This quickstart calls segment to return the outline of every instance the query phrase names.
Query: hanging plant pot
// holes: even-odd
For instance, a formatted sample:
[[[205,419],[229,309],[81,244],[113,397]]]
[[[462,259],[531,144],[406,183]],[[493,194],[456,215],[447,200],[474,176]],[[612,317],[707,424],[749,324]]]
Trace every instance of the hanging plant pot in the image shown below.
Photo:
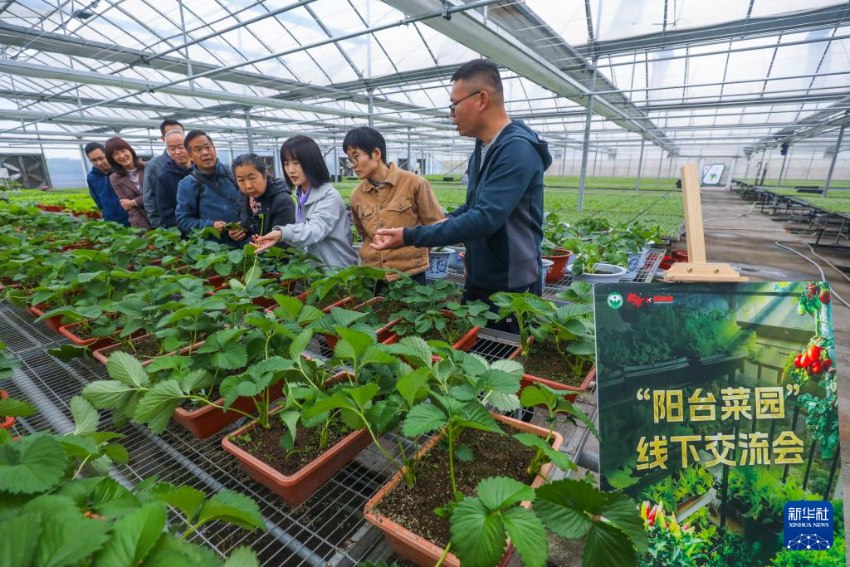
[[[403,482],[403,474],[407,471],[403,470],[396,473],[364,506],[364,515],[367,521],[374,525],[384,533],[393,550],[406,559],[422,567],[435,565],[444,552],[443,548],[409,530],[381,512],[379,506],[382,500]],[[498,414],[490,413],[495,419],[518,431],[530,433],[545,438],[548,433],[546,429]],[[534,479],[531,486],[537,488],[546,482],[554,467],[551,462],[542,467],[541,471]],[[440,442],[442,434],[433,438],[420,449],[416,459],[420,459]],[[460,567],[460,562],[454,554],[449,553],[441,565]],[[555,431],[551,446],[557,450],[563,445],[563,437]],[[513,549],[509,543],[502,558],[502,565],[511,556]],[[522,507],[530,508],[530,503],[526,502]],[[423,474],[421,470],[416,474]]]
[[[564,278],[566,271],[567,263],[572,253],[571,251],[561,248],[555,248],[552,255],[544,255],[543,260],[550,260],[552,263],[546,275],[545,279],[546,283],[554,284]]]
[[[9,416],[0,416],[0,429],[10,429],[14,425],[16,421],[15,417]],[[0,399],[8,399],[9,395],[7,391],[0,389]]]
[[[429,256],[429,267],[425,273],[426,279],[442,279],[447,277],[450,260],[455,251],[452,247],[443,247],[438,249],[431,249]]]
[[[254,456],[231,440],[232,437],[238,437],[250,432],[258,426],[258,422],[253,421],[222,439],[222,447],[241,462],[247,474],[253,479],[273,491],[292,507],[298,506],[314,494],[317,490],[350,462],[364,449],[371,444],[372,440],[368,430],[359,430],[350,433],[315,459],[294,474],[286,475]],[[279,408],[271,413],[276,413],[283,408]]]

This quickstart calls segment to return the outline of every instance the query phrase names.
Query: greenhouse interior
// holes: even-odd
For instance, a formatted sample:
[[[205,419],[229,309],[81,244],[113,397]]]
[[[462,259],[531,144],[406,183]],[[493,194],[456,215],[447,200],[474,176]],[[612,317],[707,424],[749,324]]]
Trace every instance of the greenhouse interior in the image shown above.
[[[850,171],[844,132],[850,120],[850,3],[833,0],[214,0],[0,0],[0,565],[425,566],[848,566],[843,497],[850,469],[847,367],[850,357]]]

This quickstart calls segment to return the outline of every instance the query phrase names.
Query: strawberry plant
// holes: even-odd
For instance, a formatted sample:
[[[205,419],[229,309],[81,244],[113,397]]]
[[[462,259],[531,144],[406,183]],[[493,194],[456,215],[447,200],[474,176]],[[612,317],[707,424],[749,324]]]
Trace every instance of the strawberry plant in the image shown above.
[[[100,416],[84,399],[76,397],[70,401],[76,429],[68,435],[35,434],[13,441],[8,431],[0,431],[0,499],[4,504],[0,513],[0,544],[5,560],[11,565],[59,564],[64,565],[108,565],[166,564],[221,565],[220,560],[212,550],[187,541],[192,534],[212,522],[222,521],[250,530],[265,529],[263,519],[255,502],[244,495],[225,489],[208,498],[200,490],[146,479],[133,488],[127,488],[108,475],[111,463],[126,463],[129,455],[124,447],[115,443],[123,435],[96,431]],[[240,548],[234,552],[232,559],[246,565],[256,564],[256,559],[248,548]],[[172,507],[173,515],[168,515],[168,506]]]
[[[451,542],[445,552],[451,549],[465,566],[493,566],[500,562],[509,537],[518,552],[524,565],[541,567],[547,564],[548,546],[547,531],[564,538],[585,538],[582,565],[598,567],[616,567],[636,564],[639,557],[649,549],[646,535],[635,503],[622,494],[601,492],[589,482],[566,479],[547,484],[535,489],[507,477],[492,477],[482,480],[477,487],[477,496],[468,496],[458,503],[451,515]],[[533,509],[521,507],[521,502],[533,502]]]

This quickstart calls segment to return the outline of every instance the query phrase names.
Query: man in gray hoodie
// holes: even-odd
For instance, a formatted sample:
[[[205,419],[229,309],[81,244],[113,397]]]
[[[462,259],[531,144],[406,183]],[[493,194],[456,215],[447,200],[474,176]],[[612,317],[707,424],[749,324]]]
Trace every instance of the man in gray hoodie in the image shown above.
[[[447,220],[428,226],[380,229],[374,247],[379,250],[407,246],[443,246],[464,242],[466,249],[465,259],[467,276],[464,294],[466,300],[485,300],[496,310],[488,298],[497,291],[542,293],[541,274],[541,252],[543,213],[543,174],[552,162],[546,142],[520,121],[512,121],[506,112],[498,67],[490,61],[479,59],[464,64],[454,74],[449,110],[460,135],[476,138],[475,148],[469,159],[466,203],[448,215]],[[514,321],[506,321],[494,327],[516,332]]]

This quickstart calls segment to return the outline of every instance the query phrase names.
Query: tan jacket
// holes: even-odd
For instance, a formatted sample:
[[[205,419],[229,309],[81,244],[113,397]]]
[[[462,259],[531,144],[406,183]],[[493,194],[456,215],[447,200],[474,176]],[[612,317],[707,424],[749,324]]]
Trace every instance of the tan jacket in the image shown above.
[[[429,265],[428,248],[405,247],[393,250],[378,251],[371,247],[375,233],[380,228],[394,228],[430,225],[444,218],[441,208],[427,180],[410,172],[401,170],[393,163],[390,167],[387,179],[378,187],[374,187],[370,181],[364,180],[354,189],[350,196],[352,218],[355,228],[363,240],[363,245],[360,250],[361,264],[386,269],[395,269],[415,275],[427,270]]]

